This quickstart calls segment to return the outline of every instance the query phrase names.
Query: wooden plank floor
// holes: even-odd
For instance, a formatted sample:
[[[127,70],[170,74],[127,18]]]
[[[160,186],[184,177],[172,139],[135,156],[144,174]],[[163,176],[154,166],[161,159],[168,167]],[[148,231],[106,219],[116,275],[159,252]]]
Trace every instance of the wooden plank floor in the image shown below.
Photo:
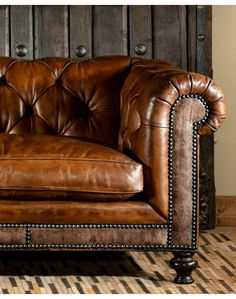
[[[150,294],[163,293],[216,293],[225,294],[236,293],[236,235],[235,228],[217,228],[216,230],[210,231],[206,231],[201,234],[199,250],[195,257],[199,261],[199,265],[194,274],[195,282],[191,285],[176,285],[172,283],[174,272],[168,265],[169,259],[173,256],[169,253],[139,252],[43,252],[40,253],[36,252],[2,252],[0,264],[0,293],[21,294],[77,294],[81,293],[92,294],[98,293],[109,294],[115,293],[124,294],[130,293],[139,294],[152,293]]]

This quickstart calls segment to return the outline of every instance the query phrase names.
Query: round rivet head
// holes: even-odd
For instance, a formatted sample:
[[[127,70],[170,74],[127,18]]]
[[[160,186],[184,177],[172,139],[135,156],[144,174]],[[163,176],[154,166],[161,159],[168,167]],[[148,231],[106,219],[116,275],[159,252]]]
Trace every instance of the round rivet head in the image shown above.
[[[147,48],[144,44],[140,43],[136,45],[134,49],[135,53],[138,55],[143,55],[147,52]]]
[[[203,34],[199,34],[197,37],[198,41],[204,41],[205,40],[205,36]]]
[[[76,47],[75,51],[75,55],[78,57],[82,57],[86,56],[87,52],[86,48],[83,46],[80,46]]]
[[[28,51],[26,46],[24,45],[18,45],[15,50],[16,55],[20,57],[23,57],[27,55]]]

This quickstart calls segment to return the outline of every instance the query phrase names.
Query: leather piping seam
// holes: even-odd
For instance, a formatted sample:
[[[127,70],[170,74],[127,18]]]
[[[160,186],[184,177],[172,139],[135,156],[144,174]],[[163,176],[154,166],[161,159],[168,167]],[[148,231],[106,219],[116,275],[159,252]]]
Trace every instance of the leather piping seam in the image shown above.
[[[88,159],[70,158],[36,158],[32,157],[32,158],[24,158],[18,157],[20,158],[0,158],[0,162],[2,159],[2,161],[7,160],[5,161],[11,160],[9,161],[14,160],[18,161],[21,160],[29,160],[29,161],[33,160],[42,161],[46,160],[46,161],[50,160],[55,161],[53,160],[65,161],[69,160],[74,161],[94,162],[95,161],[97,163],[112,163],[127,165],[133,165],[138,167],[142,165],[141,164],[129,162],[125,162],[112,160],[104,160]]]
[[[199,100],[205,107],[205,115],[202,119],[197,121],[193,123],[192,151],[192,228],[191,245],[186,245],[190,249],[196,249],[197,247],[196,240],[197,242],[197,206],[198,198],[197,191],[198,187],[197,178],[198,175],[197,164],[198,151],[197,144],[198,126],[207,122],[210,110],[208,105],[201,95],[189,93],[189,94],[179,97],[174,101],[173,105],[170,110],[169,119],[169,131],[168,154],[168,179],[169,183],[168,190],[169,205],[167,225],[168,225],[167,243],[170,247],[174,246],[172,243],[173,214],[173,147],[174,137],[173,133],[174,129],[174,113],[177,106],[181,101],[190,99],[191,98],[195,98]],[[175,245],[178,246],[184,246],[182,245]]]
[[[113,194],[122,194],[120,195],[127,194],[135,194],[143,191],[143,189],[129,191],[123,192],[125,191],[120,192],[119,190],[110,190],[108,191],[104,190],[100,190],[80,189],[76,189],[72,187],[59,187],[52,188],[48,187],[43,188],[35,187],[30,188],[28,187],[14,187],[14,186],[6,188],[6,187],[1,188],[1,186],[0,185],[1,190],[6,190],[23,191],[27,190],[28,191],[64,191],[68,192],[85,193],[95,193]]]

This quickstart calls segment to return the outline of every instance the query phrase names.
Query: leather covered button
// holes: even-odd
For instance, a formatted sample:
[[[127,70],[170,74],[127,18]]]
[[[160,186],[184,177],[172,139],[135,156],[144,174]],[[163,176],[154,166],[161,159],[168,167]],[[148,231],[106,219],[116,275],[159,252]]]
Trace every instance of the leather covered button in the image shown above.
[[[89,116],[89,111],[81,111],[80,113],[80,117],[85,118]]]
[[[91,111],[89,110],[88,106],[84,105],[80,111],[79,114],[80,117],[85,118],[89,116]]]
[[[6,79],[4,74],[1,78],[0,76],[0,85],[5,85],[6,83]]]
[[[61,85],[62,85],[62,82],[61,77],[58,77],[56,80],[56,84]]]
[[[27,116],[29,116],[33,115],[33,108],[30,104],[28,107],[27,105],[27,109],[26,112]]]

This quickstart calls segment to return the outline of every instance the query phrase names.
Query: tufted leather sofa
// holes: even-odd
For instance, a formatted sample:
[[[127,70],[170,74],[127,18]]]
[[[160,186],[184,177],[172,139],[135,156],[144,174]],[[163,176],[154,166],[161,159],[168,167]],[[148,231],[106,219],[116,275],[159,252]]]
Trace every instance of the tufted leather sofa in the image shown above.
[[[226,114],[226,107],[223,93],[218,84],[208,77],[199,74],[187,72],[163,61],[133,58],[124,56],[107,56],[81,62],[77,62],[64,58],[45,58],[32,61],[17,60],[7,57],[0,57],[0,249],[33,250],[51,249],[92,250],[163,250],[173,251],[174,257],[170,263],[177,273],[175,281],[181,283],[192,283],[191,273],[197,264],[192,257],[197,248],[198,222],[198,193],[199,139],[201,135],[215,132],[224,121]]]

